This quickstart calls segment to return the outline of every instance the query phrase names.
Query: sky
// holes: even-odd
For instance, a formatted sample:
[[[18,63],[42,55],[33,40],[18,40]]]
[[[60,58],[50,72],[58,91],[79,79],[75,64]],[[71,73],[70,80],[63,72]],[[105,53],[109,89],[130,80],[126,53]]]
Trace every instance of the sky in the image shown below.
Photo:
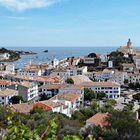
[[[15,46],[13,47],[21,46],[25,47],[50,46],[58,46],[73,47],[77,46],[81,47],[88,46],[118,46],[126,44],[128,38],[132,38],[133,46],[140,46],[140,0],[0,0],[0,46]]]

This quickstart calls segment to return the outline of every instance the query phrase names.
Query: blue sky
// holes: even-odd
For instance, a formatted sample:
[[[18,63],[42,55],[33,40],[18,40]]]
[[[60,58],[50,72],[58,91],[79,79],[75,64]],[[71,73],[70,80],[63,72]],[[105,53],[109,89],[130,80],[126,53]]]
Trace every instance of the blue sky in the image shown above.
[[[0,46],[117,46],[124,45],[129,37],[132,39],[134,46],[140,46],[140,0],[0,0]]]

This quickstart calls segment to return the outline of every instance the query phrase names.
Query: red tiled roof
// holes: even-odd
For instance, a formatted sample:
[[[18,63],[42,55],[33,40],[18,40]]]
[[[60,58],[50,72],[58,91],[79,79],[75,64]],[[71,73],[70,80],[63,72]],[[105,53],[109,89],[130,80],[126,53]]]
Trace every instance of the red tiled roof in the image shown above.
[[[42,103],[39,102],[32,105],[35,107],[40,107],[44,110],[49,111],[47,110],[52,110],[52,108]]]
[[[6,85],[11,84],[11,81],[5,80],[0,80],[0,85]]]
[[[99,124],[102,128],[103,127],[108,125],[108,123],[106,119],[108,118],[108,114],[106,113],[102,113],[100,112],[96,114],[87,120],[86,119],[86,123],[88,123],[98,126]]]

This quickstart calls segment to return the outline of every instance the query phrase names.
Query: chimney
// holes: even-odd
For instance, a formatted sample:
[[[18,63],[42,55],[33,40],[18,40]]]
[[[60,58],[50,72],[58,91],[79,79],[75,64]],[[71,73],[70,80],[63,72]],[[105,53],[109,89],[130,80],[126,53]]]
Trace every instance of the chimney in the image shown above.
[[[20,104],[23,102],[20,100],[19,103]]]

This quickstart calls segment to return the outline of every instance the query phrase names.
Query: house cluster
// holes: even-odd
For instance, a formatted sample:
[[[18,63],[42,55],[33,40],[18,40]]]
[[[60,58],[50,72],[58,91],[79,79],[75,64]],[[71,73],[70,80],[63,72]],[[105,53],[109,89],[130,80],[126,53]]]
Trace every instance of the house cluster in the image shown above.
[[[130,54],[132,55],[133,63],[122,63],[119,69],[113,67],[114,62],[109,59],[109,55],[107,53],[101,54],[97,54],[91,53],[90,55],[83,57],[74,57],[66,58],[62,60],[53,59],[49,64],[35,64],[31,62],[25,64],[22,69],[15,70],[15,67],[13,65],[9,65],[0,64],[0,71],[6,71],[2,76],[7,80],[0,80],[0,100],[2,105],[8,104],[12,110],[20,112],[28,113],[32,108],[36,106],[40,107],[45,110],[49,111],[58,112],[62,113],[70,117],[74,111],[79,109],[79,107],[84,106],[84,89],[88,88],[89,89],[97,93],[105,93],[108,98],[115,99],[121,97],[121,86],[128,86],[129,83],[140,83],[140,54],[137,50],[133,50],[131,45],[131,41],[129,40],[126,46],[121,47],[116,51],[124,53],[126,59]],[[11,104],[10,100],[13,96],[17,96],[17,95],[22,97],[24,101],[23,104],[20,100],[19,104]],[[96,71],[94,70],[90,72],[88,70],[89,68],[94,67],[101,66],[99,65],[107,66],[100,70]],[[50,99],[43,101],[39,101],[41,95],[46,95]],[[73,84],[67,83],[67,79],[71,79],[73,82]],[[82,62],[82,66],[78,64]]]

